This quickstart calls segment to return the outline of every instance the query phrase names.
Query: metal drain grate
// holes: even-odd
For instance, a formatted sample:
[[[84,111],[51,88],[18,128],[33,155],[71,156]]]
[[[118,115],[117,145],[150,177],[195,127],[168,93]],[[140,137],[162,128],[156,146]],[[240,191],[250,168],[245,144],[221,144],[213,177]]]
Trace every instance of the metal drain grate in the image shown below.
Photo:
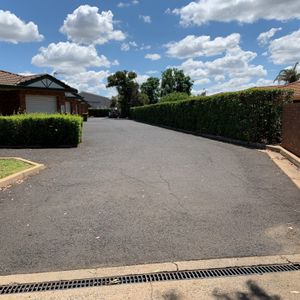
[[[17,284],[6,285],[0,286],[0,295],[9,294],[13,294],[35,292],[50,291],[71,289],[87,287],[94,287],[127,284],[152,282],[165,281],[179,280],[200,279],[222,277],[257,275],[262,275],[268,273],[282,272],[299,271],[300,269],[300,264],[274,264],[272,265],[264,265],[250,266],[236,267],[218,268],[198,270],[184,271],[163,272],[137,275],[120,276],[74,280],[67,280],[46,282]]]

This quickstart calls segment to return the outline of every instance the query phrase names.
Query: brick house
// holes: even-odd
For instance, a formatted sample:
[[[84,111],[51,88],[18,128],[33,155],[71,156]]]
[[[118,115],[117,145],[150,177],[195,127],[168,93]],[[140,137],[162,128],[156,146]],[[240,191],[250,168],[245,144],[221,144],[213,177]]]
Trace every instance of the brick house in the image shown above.
[[[294,91],[293,97],[292,98],[293,102],[299,102],[300,100],[300,80],[295,82],[283,85],[266,86],[262,86],[258,88],[274,88],[285,89],[289,89]]]
[[[78,91],[52,76],[48,74],[42,74],[26,76],[12,73],[0,70],[0,114],[3,115],[13,115],[12,114],[25,112],[32,113],[38,112],[49,113],[61,113],[80,114],[87,113],[88,109],[88,105],[81,96],[77,94]]]

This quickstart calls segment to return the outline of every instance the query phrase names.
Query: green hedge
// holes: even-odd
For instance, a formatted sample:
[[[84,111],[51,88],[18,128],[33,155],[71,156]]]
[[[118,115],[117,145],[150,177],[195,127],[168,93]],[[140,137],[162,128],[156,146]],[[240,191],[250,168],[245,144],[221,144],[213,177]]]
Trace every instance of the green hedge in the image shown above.
[[[143,122],[171,127],[184,130],[196,132],[202,134],[208,134],[226,137],[241,140],[248,142],[269,143],[279,142],[281,138],[281,117],[283,105],[291,101],[292,91],[280,89],[250,89],[239,92],[233,92],[201,97],[193,97],[188,100],[169,103],[160,103],[131,109],[131,118]]]
[[[110,109],[89,109],[88,112],[89,116],[92,117],[107,117],[109,115]]]
[[[42,147],[72,146],[76,146],[82,141],[82,126],[83,122],[81,116],[54,114],[18,114],[20,115],[6,116],[0,116],[0,147],[33,147],[35,146]]]

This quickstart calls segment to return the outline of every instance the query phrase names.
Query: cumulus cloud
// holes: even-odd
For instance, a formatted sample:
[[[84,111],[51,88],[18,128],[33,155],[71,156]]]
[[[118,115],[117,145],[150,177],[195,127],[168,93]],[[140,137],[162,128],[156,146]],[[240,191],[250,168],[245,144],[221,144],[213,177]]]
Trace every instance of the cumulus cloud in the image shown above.
[[[201,25],[210,21],[225,22],[237,21],[241,23],[252,23],[260,19],[271,20],[276,20],[283,21],[293,19],[300,19],[300,1],[290,0],[281,1],[267,0],[254,0],[250,1],[240,0],[198,0],[191,2],[185,6],[173,10],[174,13],[180,16],[180,22],[183,26],[192,25]]]
[[[226,37],[217,37],[212,40],[210,36],[202,36],[188,35],[183,39],[177,42],[171,42],[165,45],[167,49],[167,54],[171,57],[183,59],[187,58],[191,58],[201,56],[212,56],[217,55],[223,53],[226,49],[235,47],[239,44],[240,40],[240,34],[236,33],[232,33]]]
[[[0,41],[10,42],[16,44],[20,42],[27,42],[40,41],[44,39],[43,35],[39,33],[38,27],[35,23],[31,22],[26,23],[15,15],[9,11],[0,10]]]
[[[64,23],[60,30],[63,34],[67,35],[68,39],[76,43],[85,44],[104,44],[112,40],[121,41],[125,39],[125,35],[122,31],[114,29],[113,13],[110,11],[103,11],[99,14],[99,8],[86,5],[81,5],[70,14],[67,17],[64,21]]]
[[[138,84],[140,85],[145,82],[146,82],[149,77],[150,76],[146,75],[137,74],[137,78],[135,79]]]
[[[96,50],[94,46],[81,46],[77,44],[68,42],[60,42],[56,44],[54,43],[49,44],[48,47],[42,47],[39,49],[39,53],[32,58],[32,64],[41,67],[50,67],[59,72],[66,73],[70,74],[74,72],[82,72],[86,70],[86,68],[93,67],[111,67],[111,62],[103,55],[98,55]]]
[[[117,6],[120,8],[129,7],[134,5],[138,5],[139,3],[139,1],[137,0],[131,0],[133,1],[123,2],[119,2]]]
[[[263,46],[268,44],[270,40],[276,33],[277,32],[282,30],[282,28],[280,27],[278,28],[271,28],[269,31],[260,33],[260,34],[257,39],[258,43]]]
[[[298,61],[300,61],[300,29],[296,31],[295,31],[288,35],[286,35],[280,38],[272,40],[270,43],[268,51],[270,55],[270,57],[274,64],[293,64]]]
[[[139,15],[139,19],[141,19],[146,23],[151,23],[152,21],[150,16],[144,15]]]
[[[126,43],[122,43],[121,47],[121,51],[125,51],[125,52],[130,50],[132,48],[137,48],[138,46],[136,42],[134,41],[133,41]]]
[[[146,54],[145,57],[147,59],[151,59],[149,60],[155,61],[161,59],[161,55],[157,54],[158,53],[154,53],[152,54]]]
[[[107,77],[111,74],[107,71],[94,71],[90,70],[72,74],[66,74],[62,76],[62,80],[66,82],[69,85],[79,90],[80,91],[85,91],[98,94],[105,94],[107,93],[106,86],[106,81]]]
[[[209,89],[211,92],[233,90],[238,89],[247,85],[247,86],[256,78],[262,78],[268,74],[262,65],[255,65],[250,62],[258,55],[255,52],[242,50],[238,45],[237,47],[227,50],[225,56],[209,61],[204,61],[190,58],[185,61],[179,66],[176,66],[181,69],[195,81],[195,86],[200,85],[201,86],[206,85],[211,82],[217,82],[217,84],[210,86]]]

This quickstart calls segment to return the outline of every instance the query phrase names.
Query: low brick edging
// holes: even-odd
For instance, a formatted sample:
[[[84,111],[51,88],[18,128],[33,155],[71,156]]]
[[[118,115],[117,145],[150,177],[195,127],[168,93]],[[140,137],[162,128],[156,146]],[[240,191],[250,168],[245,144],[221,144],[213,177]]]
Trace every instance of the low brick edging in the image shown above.
[[[12,184],[20,180],[24,179],[29,176],[36,174],[41,170],[45,168],[45,165],[37,163],[18,157],[0,157],[0,159],[13,159],[22,161],[28,164],[32,165],[33,166],[29,168],[16,173],[8,176],[4,178],[0,179],[0,188],[2,188]]]

